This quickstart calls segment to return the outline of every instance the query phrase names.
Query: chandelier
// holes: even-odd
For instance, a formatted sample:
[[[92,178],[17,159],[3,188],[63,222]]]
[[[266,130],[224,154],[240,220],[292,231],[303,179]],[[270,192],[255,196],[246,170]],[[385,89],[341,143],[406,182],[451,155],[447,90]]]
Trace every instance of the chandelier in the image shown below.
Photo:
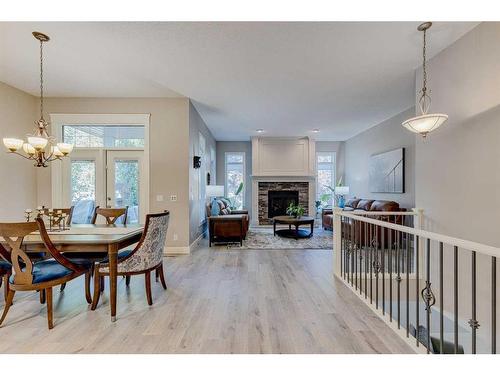
[[[33,36],[40,42],[40,119],[35,122],[35,130],[33,134],[27,135],[27,142],[17,138],[3,138],[3,143],[10,153],[20,155],[26,159],[34,161],[34,167],[47,167],[49,163],[55,160],[59,160],[71,153],[74,145],[66,143],[57,143],[54,137],[50,136],[47,129],[49,123],[44,119],[43,112],[44,95],[43,88],[43,43],[47,42],[51,39],[47,35],[37,32],[32,32]],[[18,151],[22,149],[24,153]]]
[[[423,138],[426,138],[427,134],[436,129],[440,126],[448,119],[448,115],[444,114],[434,113],[429,114],[428,111],[432,100],[427,92],[427,82],[426,59],[426,31],[432,26],[432,22],[426,22],[418,26],[418,31],[423,31],[423,86],[420,93],[419,104],[421,115],[408,119],[401,124],[407,129],[415,133],[421,134]]]

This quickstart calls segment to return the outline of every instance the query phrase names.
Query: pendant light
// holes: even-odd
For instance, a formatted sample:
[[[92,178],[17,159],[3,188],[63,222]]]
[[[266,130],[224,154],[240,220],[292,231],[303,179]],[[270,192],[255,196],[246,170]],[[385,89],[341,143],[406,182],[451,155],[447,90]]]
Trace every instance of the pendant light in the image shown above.
[[[423,32],[423,86],[420,95],[419,104],[421,115],[408,119],[401,124],[407,129],[415,133],[421,134],[423,138],[426,138],[427,134],[438,128],[440,126],[448,120],[448,115],[439,113],[428,113],[431,103],[431,99],[427,91],[427,82],[426,59],[426,31],[432,26],[432,22],[425,22],[418,26],[417,30]]]

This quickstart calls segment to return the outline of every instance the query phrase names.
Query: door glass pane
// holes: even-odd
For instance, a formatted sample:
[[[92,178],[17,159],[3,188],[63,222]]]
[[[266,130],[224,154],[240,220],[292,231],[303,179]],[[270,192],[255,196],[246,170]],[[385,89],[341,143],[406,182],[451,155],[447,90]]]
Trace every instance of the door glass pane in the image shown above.
[[[116,207],[123,207],[128,206],[128,210],[127,223],[138,223],[139,213],[139,164],[137,160],[115,160],[115,196],[114,198]]]
[[[92,213],[95,205],[96,183],[96,168],[94,160],[71,160],[71,202],[74,209],[72,223],[90,223]]]

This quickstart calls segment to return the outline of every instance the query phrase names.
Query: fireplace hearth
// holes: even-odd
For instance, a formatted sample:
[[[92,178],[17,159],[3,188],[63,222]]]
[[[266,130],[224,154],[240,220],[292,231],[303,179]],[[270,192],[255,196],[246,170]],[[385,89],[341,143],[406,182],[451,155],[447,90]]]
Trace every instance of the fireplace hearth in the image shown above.
[[[271,219],[276,216],[286,215],[286,210],[288,206],[292,203],[295,205],[297,205],[299,201],[299,192],[295,190],[296,191],[291,191],[283,190],[279,191],[271,190],[268,193],[268,218]]]

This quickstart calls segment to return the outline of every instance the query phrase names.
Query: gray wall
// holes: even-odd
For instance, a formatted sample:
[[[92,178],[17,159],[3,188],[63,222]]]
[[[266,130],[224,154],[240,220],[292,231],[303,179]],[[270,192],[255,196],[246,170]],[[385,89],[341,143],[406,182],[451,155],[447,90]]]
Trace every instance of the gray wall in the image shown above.
[[[203,232],[206,227],[206,221],[200,214],[200,206],[205,206],[206,200],[199,200],[199,170],[194,168],[192,162],[194,155],[200,156],[199,137],[199,133],[203,134],[205,138],[205,159],[210,159],[210,148],[216,149],[216,142],[212,134],[190,100],[189,105],[189,158],[190,162],[189,167],[189,241],[191,245]],[[202,180],[202,184],[206,184],[206,176],[201,176]],[[215,171],[210,170],[212,177]]]
[[[391,200],[398,202],[402,207],[409,208],[415,207],[415,135],[402,127],[401,123],[408,118],[415,116],[415,109],[413,107],[353,137],[345,142],[345,172],[346,179],[345,184],[350,187],[350,196],[352,197]],[[395,149],[401,147],[405,147],[405,194],[371,193],[369,186],[369,163],[371,155]]]
[[[426,229],[441,233],[499,247],[500,239],[498,232],[500,219],[500,76],[500,23],[482,23],[429,61],[428,71],[432,100],[431,111],[449,114],[449,120],[424,141],[417,137],[416,145],[416,206],[424,209]],[[489,344],[491,263],[489,257],[478,255],[477,260],[478,280],[478,317],[481,327],[478,331],[480,346]],[[470,252],[462,252],[459,259],[460,287],[459,308],[463,326],[470,317],[470,275],[471,269]],[[445,248],[444,290],[452,290],[453,271],[452,266],[452,249]],[[444,295],[447,310],[452,311],[453,296]],[[433,285],[437,285],[437,267],[432,267]],[[418,70],[416,80],[417,87],[421,86],[421,70]],[[437,264],[437,252],[433,251],[433,264]],[[500,296],[500,288],[497,288],[497,301]],[[500,318],[500,310],[497,310],[497,322]],[[497,335],[500,334],[500,326],[497,324]]]
[[[217,163],[216,180],[218,185],[225,185],[225,152],[245,152],[245,161],[246,177],[244,185],[245,192],[244,205],[246,209],[251,210],[252,192],[252,180],[251,176],[252,170],[252,147],[251,142],[239,141],[217,141],[216,156]]]

